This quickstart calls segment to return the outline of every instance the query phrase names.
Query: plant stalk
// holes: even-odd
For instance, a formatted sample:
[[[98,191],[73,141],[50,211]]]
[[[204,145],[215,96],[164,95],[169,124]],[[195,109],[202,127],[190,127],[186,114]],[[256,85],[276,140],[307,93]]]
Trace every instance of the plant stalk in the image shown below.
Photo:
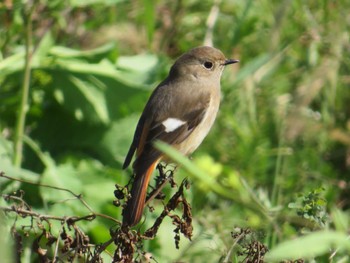
[[[28,13],[25,17],[26,24],[25,31],[25,54],[24,75],[21,90],[20,89],[21,96],[21,100],[18,112],[15,132],[14,145],[14,153],[13,162],[16,167],[20,167],[22,162],[23,156],[23,138],[25,126],[26,115],[29,107],[28,102],[31,74],[32,45],[32,17],[35,5],[33,4]]]

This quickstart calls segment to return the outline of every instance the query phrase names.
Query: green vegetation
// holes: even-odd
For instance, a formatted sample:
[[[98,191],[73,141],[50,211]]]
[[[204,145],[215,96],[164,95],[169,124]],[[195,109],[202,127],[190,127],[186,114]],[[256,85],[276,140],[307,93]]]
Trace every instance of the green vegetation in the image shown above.
[[[212,131],[190,161],[162,144],[157,146],[182,165],[175,173],[174,180],[179,185],[187,176],[192,186],[183,192],[192,207],[193,233],[192,242],[175,232],[170,218],[165,218],[155,239],[142,241],[142,247],[134,253],[141,259],[150,255],[158,262],[252,262],[257,259],[272,263],[287,260],[294,262],[350,262],[350,51],[350,0],[292,1],[260,0],[166,1],[78,0],[62,1],[36,0],[28,1],[6,0],[0,2],[0,173],[1,210],[0,217],[0,253],[4,262],[14,262],[13,255],[19,255],[26,262],[38,262],[38,258],[58,256],[65,260],[62,250],[75,248],[69,237],[79,237],[92,245],[107,242],[121,219],[121,207],[113,205],[115,184],[123,186],[129,182],[131,170],[123,171],[121,166],[131,141],[138,117],[151,91],[166,75],[175,57],[193,47],[211,43],[229,58],[240,59],[240,63],[226,69],[222,79],[223,98],[219,115]],[[148,212],[140,233],[150,227],[163,209],[161,201],[152,201],[154,213]],[[61,223],[58,217],[82,217],[94,215],[72,223],[72,230]],[[110,262],[116,248],[113,242],[102,255],[106,263]],[[8,250],[21,239],[21,247],[13,254]],[[168,200],[176,190],[166,186],[164,190]],[[85,251],[80,251],[82,257],[79,262],[84,262]],[[180,246],[176,250],[175,237]],[[259,256],[257,250],[266,252]]]

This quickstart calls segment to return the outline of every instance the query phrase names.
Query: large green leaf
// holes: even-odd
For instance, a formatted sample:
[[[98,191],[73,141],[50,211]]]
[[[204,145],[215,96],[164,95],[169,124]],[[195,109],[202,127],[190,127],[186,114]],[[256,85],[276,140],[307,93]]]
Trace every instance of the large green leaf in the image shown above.
[[[106,56],[116,48],[114,43],[111,42],[91,50],[80,50],[69,48],[62,46],[55,46],[50,49],[50,55],[54,56],[58,58],[66,58],[70,60],[74,58],[89,58],[97,56],[98,57],[103,58],[103,56]]]
[[[81,202],[77,196],[79,196],[86,202],[93,212],[97,212],[101,213],[105,206],[112,206],[112,202],[114,198],[113,194],[118,173],[113,170],[108,172],[100,163],[91,159],[85,160],[78,160],[74,157],[72,158],[67,158],[64,164],[59,165],[52,163],[47,167],[42,177],[41,182],[43,184],[59,188],[61,189],[46,187],[40,187],[40,192],[48,210],[51,213],[63,216],[84,215],[92,212]],[[118,209],[115,208],[116,214]]]
[[[13,158],[13,143],[0,136],[0,171],[6,175],[13,178],[26,180],[32,182],[38,182],[40,175],[30,170],[14,166],[12,158]],[[18,181],[14,181],[0,177],[0,192],[7,193],[18,190],[20,184]]]
[[[279,262],[283,260],[311,259],[325,254],[329,254],[336,249],[339,250],[344,250],[350,253],[350,238],[345,234],[341,232],[329,231],[319,231],[291,240],[285,241],[279,244],[269,252],[265,258],[267,262]]]

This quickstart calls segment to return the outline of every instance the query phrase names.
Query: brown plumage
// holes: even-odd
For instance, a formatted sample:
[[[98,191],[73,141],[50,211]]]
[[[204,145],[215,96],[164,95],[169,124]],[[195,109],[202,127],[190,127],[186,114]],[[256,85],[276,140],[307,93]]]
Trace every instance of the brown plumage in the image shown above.
[[[133,156],[136,150],[136,159],[133,164],[134,180],[131,191],[131,196],[123,212],[123,225],[132,226],[138,223],[142,217],[148,185],[153,171],[158,163],[163,157],[162,153],[153,147],[153,141],[158,140],[168,143],[185,155],[191,154],[200,144],[209,131],[216,117],[220,102],[220,78],[224,66],[239,61],[226,59],[221,51],[211,47],[199,47],[191,50],[178,58],[172,67],[168,76],[163,82],[159,84],[152,94],[147,103],[138,123],[131,146],[124,162],[123,169],[129,166]]]

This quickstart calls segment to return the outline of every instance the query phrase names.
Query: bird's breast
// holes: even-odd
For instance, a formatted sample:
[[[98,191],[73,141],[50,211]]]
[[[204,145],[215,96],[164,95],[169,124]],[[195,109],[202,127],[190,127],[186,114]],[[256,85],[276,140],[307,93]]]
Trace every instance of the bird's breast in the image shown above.
[[[211,98],[208,107],[204,116],[202,120],[189,136],[186,140],[177,145],[174,145],[176,149],[185,155],[188,155],[195,151],[202,142],[209,132],[216,118],[220,103],[220,91],[219,94],[215,94]]]

